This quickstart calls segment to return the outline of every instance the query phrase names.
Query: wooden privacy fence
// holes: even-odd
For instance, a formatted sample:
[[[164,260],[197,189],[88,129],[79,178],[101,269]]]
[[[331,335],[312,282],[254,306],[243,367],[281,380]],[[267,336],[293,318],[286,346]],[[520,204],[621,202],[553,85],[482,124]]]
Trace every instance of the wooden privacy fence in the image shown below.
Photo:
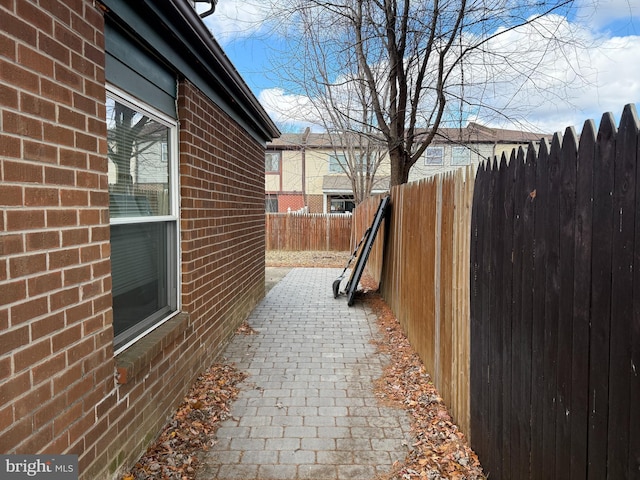
[[[352,214],[309,214],[287,213],[266,213],[266,250],[312,251],[348,251],[350,247],[350,239],[352,218]]]
[[[388,233],[383,246],[382,233],[377,238],[367,264],[367,272],[379,281],[382,295],[400,322],[410,342],[416,350],[459,426],[465,432],[469,432],[469,267],[470,211],[473,192],[473,170],[469,167],[455,173],[392,188],[388,223],[380,231]],[[358,206],[354,215],[354,232],[351,241],[358,241],[371,222],[379,203],[379,198],[374,197]]]
[[[573,129],[567,129],[563,137],[556,135],[550,146],[544,142],[537,153],[530,147],[525,157],[521,151],[507,163],[505,158],[478,169],[473,204],[471,255],[471,419],[472,445],[491,479],[640,479],[640,184],[638,121],[634,106],[626,106],[617,131],[611,114],[604,114],[597,135],[593,122],[586,122],[579,141]]]

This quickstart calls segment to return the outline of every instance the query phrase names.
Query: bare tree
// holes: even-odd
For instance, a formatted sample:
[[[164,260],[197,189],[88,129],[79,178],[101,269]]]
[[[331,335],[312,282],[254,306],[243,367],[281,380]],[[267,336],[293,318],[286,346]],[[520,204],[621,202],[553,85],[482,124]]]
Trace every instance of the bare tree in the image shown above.
[[[337,74],[335,70],[337,53],[332,50],[337,44],[327,37],[325,30],[327,23],[316,15],[324,16],[324,12],[320,9],[299,8],[296,15],[302,20],[299,24],[304,30],[299,47],[293,50],[301,55],[295,56],[297,68],[295,77],[310,103],[306,105],[307,113],[311,108],[311,115],[326,131],[334,150],[334,160],[349,179],[356,204],[360,203],[370,195],[376,180],[377,172],[382,160],[387,153],[387,145],[375,126],[375,113],[370,93],[365,89],[364,73],[357,62],[341,62],[344,68]],[[340,17],[334,17],[334,33],[339,30],[348,35]],[[294,71],[287,69],[290,76]]]
[[[107,138],[108,156],[116,166],[116,187],[119,193],[129,193],[136,179],[132,177],[131,168],[132,162],[134,158],[138,163],[137,167],[141,168],[140,163],[144,164],[145,152],[150,151],[156,155],[161,152],[156,152],[158,143],[167,142],[166,127],[153,121],[147,116],[142,114],[127,106],[117,102],[113,102],[108,105],[107,111],[109,123]]]
[[[374,142],[382,140],[391,160],[391,186],[407,182],[410,170],[432,141],[442,123],[457,119],[460,123],[469,113],[489,106],[484,101],[489,84],[498,78],[505,82],[505,95],[535,81],[533,74],[550,52],[558,50],[564,51],[574,44],[571,36],[549,27],[540,20],[558,13],[564,13],[573,6],[572,0],[290,0],[279,0],[273,7],[279,20],[286,19],[286,37],[289,41],[281,57],[286,63],[281,70],[307,95],[328,131],[349,132],[356,137],[365,137]],[[507,33],[527,27],[534,29],[540,41],[525,55],[499,43],[499,38]],[[355,163],[346,167],[352,174]]]

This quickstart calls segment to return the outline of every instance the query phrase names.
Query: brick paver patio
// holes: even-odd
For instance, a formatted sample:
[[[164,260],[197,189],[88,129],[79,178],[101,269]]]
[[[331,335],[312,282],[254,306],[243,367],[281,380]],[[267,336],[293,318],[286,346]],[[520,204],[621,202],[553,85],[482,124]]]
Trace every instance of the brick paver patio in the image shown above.
[[[293,270],[271,290],[249,318],[249,324],[259,332],[255,335],[237,335],[225,350],[225,361],[234,362],[239,369],[250,374],[232,407],[230,418],[223,422],[217,433],[217,443],[206,454],[198,479],[289,480],[307,479],[320,480],[371,480],[391,469],[394,461],[403,460],[412,442],[407,414],[403,410],[384,406],[374,394],[372,381],[381,375],[386,358],[377,352],[370,342],[376,333],[375,316],[356,300],[354,307],[348,307],[345,296],[333,299],[331,286],[341,269],[297,269]]]

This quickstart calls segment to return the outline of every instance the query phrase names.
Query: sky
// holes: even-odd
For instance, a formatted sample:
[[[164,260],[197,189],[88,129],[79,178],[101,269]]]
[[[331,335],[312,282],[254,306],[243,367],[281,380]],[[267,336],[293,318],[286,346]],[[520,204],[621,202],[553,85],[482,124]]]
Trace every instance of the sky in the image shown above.
[[[504,86],[489,88],[483,95],[484,101],[508,113],[509,105],[520,106],[507,116],[513,122],[480,113],[464,118],[487,126],[532,131],[538,133],[562,132],[571,125],[579,134],[586,119],[592,119],[598,124],[603,113],[612,112],[617,124],[625,104],[634,103],[640,110],[640,0],[575,0],[572,18],[554,17],[549,19],[557,29],[567,29],[589,47],[577,55],[550,55],[546,57],[535,87],[508,93],[509,104],[501,103],[505,93]],[[205,23],[256,97],[283,132],[298,132],[309,126],[317,132],[322,129],[308,118],[296,118],[297,105],[304,105],[307,101],[302,94],[287,89],[275,66],[279,39],[265,20],[264,3],[247,0],[219,0],[215,13],[205,18]],[[535,33],[511,32],[500,37],[501,47],[507,46],[517,52],[526,51],[526,43],[535,41]]]

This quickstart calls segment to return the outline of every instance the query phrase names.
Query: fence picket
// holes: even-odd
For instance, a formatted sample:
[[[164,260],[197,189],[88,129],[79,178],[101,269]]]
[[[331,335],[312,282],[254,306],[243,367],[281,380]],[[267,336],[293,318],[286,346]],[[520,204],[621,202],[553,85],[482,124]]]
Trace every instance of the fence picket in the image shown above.
[[[470,391],[481,392],[484,378],[483,372],[484,368],[483,358],[482,325],[483,301],[482,283],[480,279],[482,273],[483,263],[485,216],[486,194],[487,190],[485,183],[489,177],[486,173],[487,164],[483,162],[477,170],[471,212],[471,237],[470,262],[471,277],[470,298],[470,338],[474,340],[470,345]],[[481,459],[484,457],[484,447],[486,440],[484,435],[483,404],[479,394],[470,397],[470,421],[471,439],[477,447],[476,452]]]
[[[616,138],[613,205],[614,219],[612,254],[612,300],[610,340],[611,345],[609,379],[608,472],[609,478],[616,479],[625,477],[628,465],[629,431],[629,395],[630,365],[629,361],[631,349],[630,340],[630,319],[633,313],[633,259],[635,222],[636,164],[635,152],[637,148],[638,122],[635,109],[628,105],[624,110]]]
[[[535,203],[537,197],[536,178],[537,157],[534,145],[530,144],[527,150],[526,161],[524,168],[524,189],[521,193],[522,213],[522,233],[521,310],[521,319],[520,338],[514,338],[514,351],[520,351],[520,370],[518,375],[521,387],[516,412],[520,434],[520,439],[518,456],[514,457],[515,468],[512,468],[512,479],[524,479],[530,477],[530,457],[532,437],[531,415],[532,395],[533,330],[534,278],[534,255]]]
[[[574,250],[576,197],[576,168],[578,145],[577,135],[573,128],[567,128],[564,135],[560,155],[559,190],[558,194],[559,208],[559,305],[557,333],[557,376],[556,399],[556,421],[555,478],[569,478],[570,463],[566,461],[570,457],[571,447],[571,417],[573,410],[571,402],[572,342],[573,289],[574,267]]]
[[[545,333],[544,326],[545,304],[544,300],[546,269],[548,264],[546,227],[549,199],[549,144],[544,140],[540,146],[537,164],[536,177],[536,194],[534,198],[535,212],[534,236],[535,240],[534,252],[533,285],[533,294],[532,351],[532,398],[530,422],[532,427],[531,436],[531,478],[535,480],[546,480],[543,469],[543,419],[544,361],[544,351]]]
[[[576,166],[576,197],[574,255],[574,273],[572,343],[572,375],[571,434],[570,469],[569,478],[573,480],[584,480],[587,475],[587,456],[589,385],[589,336],[591,293],[590,289],[592,245],[592,229],[593,168],[595,153],[596,134],[594,121],[589,121],[584,124],[580,140],[578,156],[579,160]]]
[[[609,392],[609,357],[611,297],[611,253],[613,222],[613,207],[611,195],[614,187],[614,162],[616,129],[612,115],[607,114],[602,117],[598,134],[596,156],[594,164],[594,180],[593,225],[598,227],[593,230],[592,256],[591,315],[589,398],[588,476],[589,480],[601,480],[607,477],[607,450],[603,447],[607,441],[608,402]]]
[[[517,471],[522,445],[522,416],[520,415],[521,393],[524,389],[523,381],[526,377],[523,373],[523,366],[529,354],[522,344],[524,336],[522,329],[522,291],[523,243],[525,198],[529,196],[525,192],[525,177],[524,152],[520,148],[517,153],[513,150],[511,160],[513,167],[513,192],[511,193],[513,213],[512,241],[511,298],[511,328],[505,366],[509,371],[510,384],[509,391],[509,401],[505,406],[506,416],[509,428],[509,440],[506,444],[509,448],[505,450],[505,455],[509,460],[505,467],[505,477],[514,477],[514,471]]]
[[[631,353],[630,365],[631,369],[630,376],[630,401],[629,428],[631,435],[629,443],[628,469],[627,478],[633,478],[640,475],[640,436],[637,431],[640,424],[640,308],[640,191],[640,168],[636,167],[636,191],[635,218],[635,237],[633,273],[633,308],[630,327]],[[640,135],[638,135],[635,153],[636,163],[640,162]]]

